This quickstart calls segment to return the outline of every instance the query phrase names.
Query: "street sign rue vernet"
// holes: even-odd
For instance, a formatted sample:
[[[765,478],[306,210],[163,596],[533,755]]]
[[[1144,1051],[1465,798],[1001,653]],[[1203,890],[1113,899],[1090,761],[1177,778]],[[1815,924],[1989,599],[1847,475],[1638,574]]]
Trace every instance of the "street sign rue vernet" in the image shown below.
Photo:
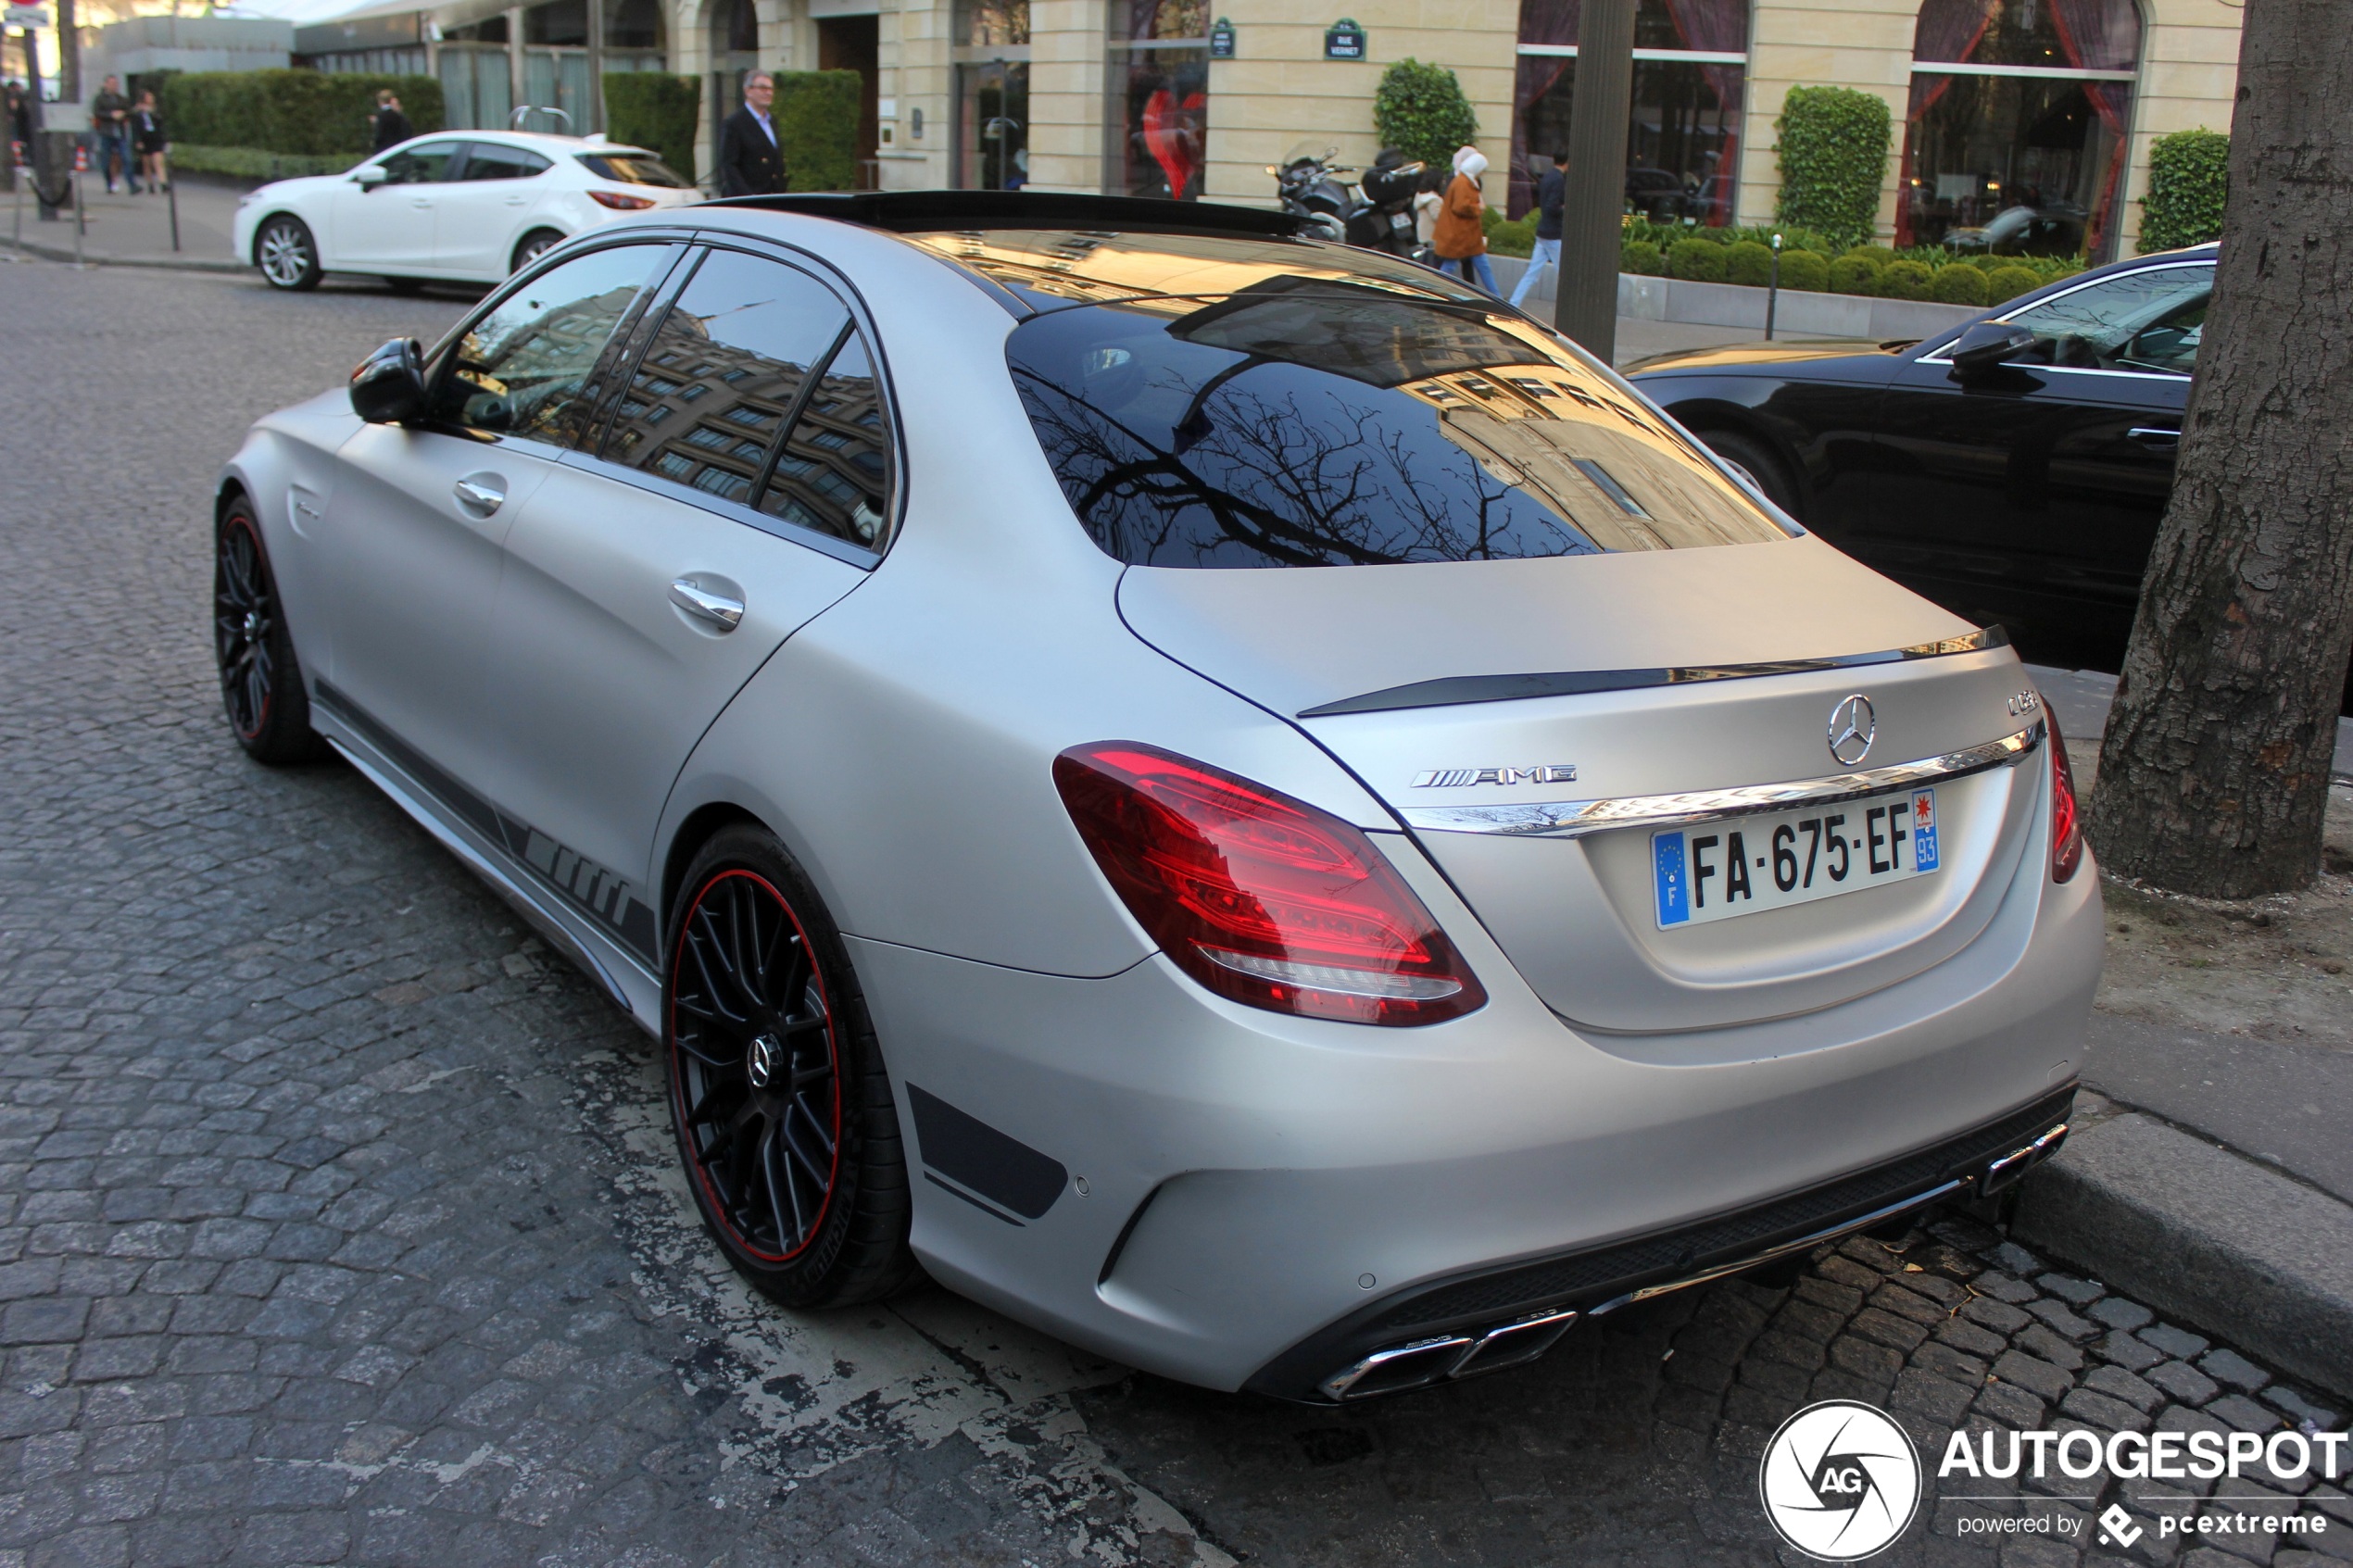
[[[12,5],[6,7],[4,23],[8,27],[29,30],[44,29],[50,27],[50,14],[44,6]]]

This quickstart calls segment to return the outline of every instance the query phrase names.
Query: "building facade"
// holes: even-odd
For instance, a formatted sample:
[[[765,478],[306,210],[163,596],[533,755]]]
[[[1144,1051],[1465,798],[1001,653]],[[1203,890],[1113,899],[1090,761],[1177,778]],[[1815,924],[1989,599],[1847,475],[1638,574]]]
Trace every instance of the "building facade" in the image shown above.
[[[516,8],[467,0],[422,14],[455,123],[500,124],[520,104],[559,105],[584,130],[596,121],[587,81],[592,46],[611,69],[671,69],[704,82],[705,152],[748,69],[854,69],[868,82],[862,182],[885,188],[1020,187],[1268,204],[1274,197],[1266,165],[1326,148],[1360,166],[1378,151],[1371,107],[1381,71],[1407,56],[1453,69],[1477,111],[1492,205],[1523,211],[1544,162],[1565,143],[1575,86],[1580,0],[562,0]],[[1774,123],[1791,87],[1841,84],[1885,98],[1896,126],[1882,185],[1879,232],[1891,244],[1930,243],[2025,207],[2045,248],[2088,248],[2095,257],[2131,253],[2154,139],[2184,127],[2229,128],[2241,14],[2232,0],[1640,0],[1629,153],[1628,202],[1653,216],[1709,224],[1770,222],[1779,186]]]

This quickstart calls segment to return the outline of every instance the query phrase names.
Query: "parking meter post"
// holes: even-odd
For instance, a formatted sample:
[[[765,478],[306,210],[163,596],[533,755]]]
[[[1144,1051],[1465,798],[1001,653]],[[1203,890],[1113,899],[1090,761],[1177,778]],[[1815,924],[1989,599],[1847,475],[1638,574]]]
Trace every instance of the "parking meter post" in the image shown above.
[[[1777,232],[1771,238],[1772,254],[1765,335],[1767,341],[1773,341],[1775,334],[1780,270],[1783,236]]]
[[[1607,365],[1613,359],[1619,264],[1624,242],[1623,220],[1636,0],[1584,0],[1580,17],[1576,90],[1572,102],[1555,319],[1559,331]]]

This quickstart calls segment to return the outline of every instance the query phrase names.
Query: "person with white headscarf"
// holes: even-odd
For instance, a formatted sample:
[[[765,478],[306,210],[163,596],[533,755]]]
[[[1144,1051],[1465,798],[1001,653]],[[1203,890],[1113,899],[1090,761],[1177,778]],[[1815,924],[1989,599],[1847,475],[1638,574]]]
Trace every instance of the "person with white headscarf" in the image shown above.
[[[1486,249],[1483,222],[1485,204],[1479,181],[1488,168],[1488,159],[1473,146],[1465,145],[1453,156],[1453,177],[1447,189],[1433,236],[1433,248],[1440,260],[1440,270],[1473,282],[1472,268],[1476,268],[1476,282],[1491,295],[1499,292]]]

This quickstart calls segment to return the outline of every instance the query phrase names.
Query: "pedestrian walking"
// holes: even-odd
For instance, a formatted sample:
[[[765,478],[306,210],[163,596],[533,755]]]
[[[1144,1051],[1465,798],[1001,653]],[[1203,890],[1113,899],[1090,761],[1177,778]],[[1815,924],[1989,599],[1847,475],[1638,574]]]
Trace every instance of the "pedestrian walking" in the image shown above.
[[[786,190],[786,171],[771,115],[774,89],[773,79],[766,71],[752,70],[744,80],[744,105],[727,118],[723,126],[718,168],[721,195],[736,196],[778,194]]]
[[[127,188],[135,194],[139,190],[129,130],[130,102],[121,92],[119,77],[109,74],[104,78],[101,90],[91,101],[90,161],[94,170],[102,174],[107,193],[115,192],[114,161],[120,161]]]
[[[168,186],[166,164],[169,144],[155,94],[150,90],[143,90],[130,117],[131,136],[140,172],[150,194],[161,194]]]
[[[1551,168],[1540,177],[1537,189],[1538,220],[1531,257],[1510,300],[1512,307],[1519,307],[1541,271],[1558,268],[1561,245],[1567,155],[1565,151],[1554,154]]]
[[[1434,245],[1435,226],[1443,207],[1444,191],[1451,179],[1449,170],[1439,168],[1434,163],[1425,167],[1413,205],[1417,246],[1429,247]]]
[[[1487,252],[1483,218],[1485,204],[1479,181],[1489,162],[1475,147],[1466,145],[1458,150],[1453,160],[1453,172],[1434,232],[1432,245],[1440,260],[1440,270],[1474,282],[1491,295],[1499,293]]]
[[[382,153],[409,139],[415,134],[395,91],[384,88],[377,94],[377,107],[372,119],[372,148],[375,153]]]

